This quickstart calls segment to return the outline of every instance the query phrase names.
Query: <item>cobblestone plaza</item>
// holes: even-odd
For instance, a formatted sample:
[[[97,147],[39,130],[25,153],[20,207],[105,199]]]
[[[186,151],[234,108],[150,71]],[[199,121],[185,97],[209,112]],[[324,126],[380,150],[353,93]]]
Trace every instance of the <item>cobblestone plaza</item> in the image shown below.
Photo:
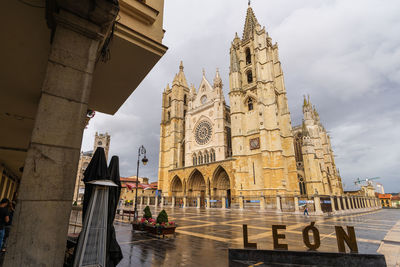
[[[166,208],[170,221],[175,221],[178,225],[176,237],[159,238],[133,231],[126,217],[120,218],[116,224],[117,238],[123,251],[124,258],[118,266],[228,266],[228,248],[243,248],[242,224],[248,224],[249,242],[256,242],[259,249],[273,249],[271,225],[276,224],[286,225],[286,230],[282,231],[287,237],[280,242],[288,244],[289,250],[306,251],[307,249],[302,240],[302,230],[313,221],[320,232],[321,246],[318,250],[322,252],[338,252],[334,226],[354,226],[358,245],[359,253],[381,253],[385,255],[388,266],[394,266],[399,263],[400,241],[400,212],[396,210],[389,210],[385,209],[349,215],[323,216],[312,216],[306,217],[301,214],[266,212],[255,210],[235,210],[183,208]],[[157,214],[161,209],[152,207],[153,214]]]

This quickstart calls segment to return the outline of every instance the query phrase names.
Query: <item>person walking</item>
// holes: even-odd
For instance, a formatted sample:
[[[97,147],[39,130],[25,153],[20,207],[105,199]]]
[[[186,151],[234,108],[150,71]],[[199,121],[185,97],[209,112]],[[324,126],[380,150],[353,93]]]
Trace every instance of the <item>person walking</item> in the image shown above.
[[[4,236],[5,236],[5,229],[6,225],[9,221],[9,211],[8,204],[9,206],[9,201],[7,198],[3,198],[0,203],[0,248],[2,248]]]
[[[7,244],[7,240],[9,236],[11,229],[12,221],[16,203],[14,202],[9,201],[7,208],[8,208],[9,216],[9,221],[6,223],[5,228],[5,234],[3,240],[2,250],[0,251],[5,252],[6,250]]]
[[[304,211],[304,215],[306,215],[306,213],[308,217],[309,215],[307,206],[305,206]]]

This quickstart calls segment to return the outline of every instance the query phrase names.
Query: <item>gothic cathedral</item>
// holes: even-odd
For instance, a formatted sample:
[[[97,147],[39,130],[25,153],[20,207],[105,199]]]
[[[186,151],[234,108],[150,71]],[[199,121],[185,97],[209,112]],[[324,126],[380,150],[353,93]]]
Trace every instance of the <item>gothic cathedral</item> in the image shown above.
[[[230,206],[238,201],[238,197],[282,196],[341,195],[343,191],[340,177],[335,165],[329,136],[321,123],[317,112],[308,99],[303,104],[304,121],[301,126],[292,127],[282,69],[280,63],[277,43],[273,44],[265,28],[260,26],[250,5],[247,11],[242,39],[235,35],[230,50],[229,96],[230,106],[226,104],[223,92],[223,82],[217,69],[213,83],[207,81],[204,69],[201,82],[197,89],[186,81],[182,61],[170,87],[168,84],[162,96],[162,116],[160,130],[159,174],[158,187],[165,196],[182,198],[186,201],[199,200],[202,207],[208,203],[222,201],[222,205]]]

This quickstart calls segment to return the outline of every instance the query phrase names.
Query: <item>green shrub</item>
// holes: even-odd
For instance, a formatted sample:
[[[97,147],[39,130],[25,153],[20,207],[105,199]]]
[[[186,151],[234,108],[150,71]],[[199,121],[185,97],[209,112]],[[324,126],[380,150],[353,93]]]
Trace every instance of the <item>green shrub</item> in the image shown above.
[[[149,206],[146,206],[143,211],[144,211],[144,213],[143,217],[147,219],[148,219],[152,218],[152,214],[150,210]]]
[[[156,222],[162,224],[160,223],[164,223],[162,222],[166,223],[168,222],[168,216],[165,210],[162,210],[159,214],[157,218]]]

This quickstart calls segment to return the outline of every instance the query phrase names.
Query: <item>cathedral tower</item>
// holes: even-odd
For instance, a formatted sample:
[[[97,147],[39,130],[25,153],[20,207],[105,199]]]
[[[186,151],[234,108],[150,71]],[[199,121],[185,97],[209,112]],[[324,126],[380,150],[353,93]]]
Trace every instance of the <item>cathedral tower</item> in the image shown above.
[[[311,195],[315,194],[328,195],[341,195],[343,192],[341,180],[340,176],[336,168],[334,157],[329,135],[321,123],[319,115],[316,109],[312,104],[309,97],[304,97],[303,108],[303,122],[301,126],[294,127],[296,161],[301,190],[299,191],[303,195]]]
[[[184,69],[182,61],[179,67],[179,72],[174,77],[171,89],[168,84],[162,95],[162,113],[160,129],[160,142],[159,165],[159,188],[162,188],[163,181],[168,177],[168,170],[185,166],[185,142],[184,138],[185,120],[188,104],[190,91],[183,71]]]
[[[107,161],[108,159],[108,155],[110,143],[110,135],[107,133],[103,134],[96,132],[95,136],[94,147],[94,148],[93,152],[94,154],[98,146],[104,148],[106,159]]]
[[[250,5],[247,10],[242,39],[236,34],[230,49],[230,94],[233,157],[237,160],[233,163],[236,170],[236,179],[237,189],[246,188],[242,195],[258,193],[267,195],[284,194],[294,194],[298,192],[297,179],[291,123],[281,65],[279,59],[277,43],[272,44],[272,40],[266,31],[258,22]]]

